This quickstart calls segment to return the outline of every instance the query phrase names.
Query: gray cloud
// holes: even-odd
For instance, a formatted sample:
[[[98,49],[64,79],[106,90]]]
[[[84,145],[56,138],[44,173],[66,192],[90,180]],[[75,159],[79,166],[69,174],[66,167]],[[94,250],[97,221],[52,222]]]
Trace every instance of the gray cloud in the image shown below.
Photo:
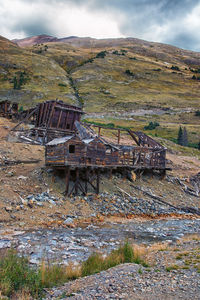
[[[36,16],[36,17],[24,19],[17,22],[13,25],[13,29],[15,32],[19,31],[24,33],[26,37],[27,36],[33,36],[43,34],[52,35],[57,34],[50,28],[49,24],[49,20],[46,19],[48,18],[41,18],[38,16]]]
[[[9,17],[5,18],[1,18],[1,6],[5,8],[5,0],[0,0],[0,28],[7,28],[7,32],[21,32],[26,36],[42,34],[47,34],[60,36],[59,25],[59,14],[55,15],[52,14],[53,9],[58,10],[66,10],[66,19],[71,7],[79,9],[84,8],[89,14],[100,13],[110,17],[117,25],[119,32],[124,36],[130,36],[160,42],[173,44],[182,48],[199,50],[200,40],[199,34],[197,28],[200,24],[200,17],[198,21],[198,26],[192,21],[186,23],[186,19],[190,13],[194,13],[194,9],[200,4],[200,0],[124,0],[29,0],[15,0],[16,4],[25,5],[29,4],[33,8],[35,4],[38,7],[45,6],[47,10],[43,11],[36,10],[26,16],[22,15],[14,16],[10,24],[9,19],[10,9],[7,13]],[[71,24],[70,32],[72,32],[74,24]],[[67,24],[64,28],[68,34]],[[79,35],[79,32],[74,32],[74,35]],[[60,23],[60,28],[64,25]],[[12,0],[6,0],[13,3]],[[97,26],[95,23],[93,27]],[[6,25],[4,24],[7,19]]]

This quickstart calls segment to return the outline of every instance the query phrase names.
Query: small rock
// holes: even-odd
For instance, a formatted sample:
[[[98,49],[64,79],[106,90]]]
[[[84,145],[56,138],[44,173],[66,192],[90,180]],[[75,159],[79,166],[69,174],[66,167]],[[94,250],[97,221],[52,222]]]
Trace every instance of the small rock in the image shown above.
[[[68,218],[62,223],[66,225],[71,224],[73,223],[73,219],[72,218]]]
[[[12,212],[13,208],[9,206],[8,206],[4,208],[6,209],[5,210],[8,212]]]

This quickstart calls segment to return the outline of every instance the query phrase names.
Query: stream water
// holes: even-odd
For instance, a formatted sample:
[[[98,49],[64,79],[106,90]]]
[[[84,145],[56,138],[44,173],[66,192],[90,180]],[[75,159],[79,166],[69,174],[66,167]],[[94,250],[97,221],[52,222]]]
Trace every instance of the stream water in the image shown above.
[[[87,259],[90,254],[95,251],[108,252],[116,248],[127,239],[128,239],[137,243],[150,244],[159,241],[168,241],[172,243],[184,236],[190,234],[200,234],[200,218],[195,220],[183,219],[154,220],[142,222],[131,220],[127,223],[123,224],[112,223],[108,223],[101,226],[96,226],[90,225],[84,228],[66,229],[45,229],[34,231],[27,231],[11,237],[7,236],[0,236],[0,248],[2,248],[14,246],[19,252],[29,256],[31,262],[35,264],[39,263],[41,259],[61,261],[66,264],[70,261],[78,262]]]

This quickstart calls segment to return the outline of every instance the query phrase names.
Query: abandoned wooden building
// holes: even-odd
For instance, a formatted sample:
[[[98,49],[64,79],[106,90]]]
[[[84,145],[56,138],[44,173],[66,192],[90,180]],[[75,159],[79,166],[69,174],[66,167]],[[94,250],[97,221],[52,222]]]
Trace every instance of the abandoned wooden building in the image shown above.
[[[75,132],[75,125],[74,125],[76,121],[80,121],[81,117],[84,112],[78,107],[64,103],[59,100],[53,100],[51,101],[47,101],[39,104],[34,108],[30,109],[29,113],[25,115],[24,119],[13,128],[15,131],[19,126],[19,125],[23,123],[31,120],[34,126],[29,132],[29,137],[41,142],[43,144],[50,141],[55,138],[65,136],[71,134]]]
[[[78,122],[75,122],[77,132],[72,135],[55,139],[46,144],[45,153],[45,162],[47,166],[51,166],[55,169],[64,169],[66,173],[66,193],[70,196],[73,192],[77,193],[79,189],[83,194],[87,194],[88,188],[88,183],[92,186],[96,193],[99,193],[100,177],[101,171],[106,169],[112,172],[113,169],[130,170],[156,170],[163,174],[166,170],[166,149],[151,138],[141,132],[128,131],[133,141],[132,145],[124,145],[111,143],[107,141],[102,137],[87,130]],[[75,182],[73,188],[69,192],[69,182],[71,181]],[[96,187],[93,181],[94,177],[96,180]],[[84,187],[81,181],[85,182]]]
[[[0,115],[1,117],[10,118],[10,119],[15,116],[17,115],[18,111],[18,103],[14,102],[12,103],[11,101],[5,100],[6,101],[1,101],[0,104]]]

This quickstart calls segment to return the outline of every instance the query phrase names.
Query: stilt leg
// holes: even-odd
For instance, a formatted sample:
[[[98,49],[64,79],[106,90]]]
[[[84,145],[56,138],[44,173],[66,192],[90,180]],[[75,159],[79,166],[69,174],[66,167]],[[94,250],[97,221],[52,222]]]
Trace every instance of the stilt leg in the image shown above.
[[[99,194],[100,178],[100,169],[98,168],[96,172],[97,172],[97,181],[96,194]]]
[[[85,193],[87,196],[88,190],[88,168],[86,168],[85,179]]]
[[[67,167],[65,172],[66,178],[66,191],[65,192],[68,197],[69,188],[70,174],[70,167]]]
[[[76,177],[75,181],[76,179],[75,184],[75,195],[79,194],[78,193],[78,189],[79,175],[79,170],[77,167],[76,172]]]

